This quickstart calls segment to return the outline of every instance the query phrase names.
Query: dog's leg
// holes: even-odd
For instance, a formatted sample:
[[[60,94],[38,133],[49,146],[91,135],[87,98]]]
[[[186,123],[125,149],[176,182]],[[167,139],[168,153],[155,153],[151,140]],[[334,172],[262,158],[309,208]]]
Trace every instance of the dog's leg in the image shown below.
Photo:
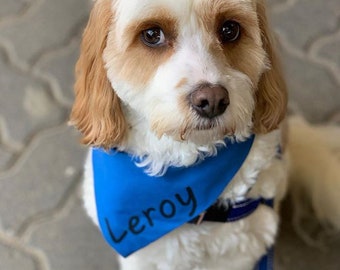
[[[85,164],[84,176],[83,189],[83,197],[84,207],[89,217],[91,218],[95,225],[99,226],[99,224],[97,214],[95,197],[93,176],[92,161],[91,150],[90,150],[87,156],[87,158]]]
[[[142,256],[134,255],[132,255],[127,258],[119,257],[120,270],[157,270],[157,268],[149,263],[147,262],[147,258],[142,258]]]

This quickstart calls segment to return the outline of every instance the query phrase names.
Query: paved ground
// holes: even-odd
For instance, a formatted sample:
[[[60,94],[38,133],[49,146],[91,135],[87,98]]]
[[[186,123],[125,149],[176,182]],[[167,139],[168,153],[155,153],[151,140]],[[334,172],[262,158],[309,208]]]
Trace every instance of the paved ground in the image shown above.
[[[72,270],[117,269],[115,258],[100,236],[97,230],[86,217],[81,207],[79,187],[81,179],[81,171],[85,150],[78,145],[75,132],[66,126],[68,115],[72,101],[73,68],[78,52],[80,36],[88,15],[89,8],[86,0],[0,0],[0,207],[0,270]],[[269,0],[273,22],[282,43],[283,55],[291,97],[292,107],[314,122],[328,122],[340,115],[340,0]],[[279,239],[277,261],[278,269],[297,270],[306,269],[310,270],[317,269],[330,270],[340,269],[340,236],[327,243],[329,248],[322,251],[307,246],[294,234],[289,222],[284,222]]]

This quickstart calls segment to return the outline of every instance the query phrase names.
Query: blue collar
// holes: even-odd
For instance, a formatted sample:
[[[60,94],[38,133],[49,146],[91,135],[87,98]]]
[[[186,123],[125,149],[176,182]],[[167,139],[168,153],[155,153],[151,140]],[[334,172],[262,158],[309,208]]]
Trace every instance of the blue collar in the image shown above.
[[[218,201],[198,216],[193,219],[188,223],[199,224],[204,221],[221,222],[232,222],[237,221],[246,217],[252,214],[261,204],[266,205],[272,208],[274,203],[273,199],[266,199],[261,197],[259,198],[247,198],[241,201],[235,202],[231,201],[227,201],[222,204]]]
[[[245,141],[240,143],[227,142],[227,147],[219,148],[217,156],[207,158],[203,161],[187,168],[178,168],[172,167],[167,170],[166,174],[161,177],[151,177],[144,173],[143,169],[135,165],[135,160],[125,153],[113,151],[107,152],[101,149],[93,149],[92,154],[95,192],[97,211],[100,228],[106,241],[121,255],[127,256],[155,241],[161,237],[191,220],[210,207],[217,199],[241,167],[247,156],[253,144],[254,136]]]

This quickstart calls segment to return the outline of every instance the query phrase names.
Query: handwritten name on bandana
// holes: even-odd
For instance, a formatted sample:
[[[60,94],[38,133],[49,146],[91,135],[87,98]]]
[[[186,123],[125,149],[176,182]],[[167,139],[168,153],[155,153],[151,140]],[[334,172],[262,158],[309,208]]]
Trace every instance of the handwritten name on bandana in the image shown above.
[[[236,143],[227,142],[227,147],[219,148],[217,156],[210,157],[190,167],[169,168],[164,176],[158,177],[151,177],[144,173],[143,168],[136,167],[134,158],[125,153],[113,151],[107,152],[101,149],[92,149],[92,154],[95,192],[97,211],[100,228],[105,239],[118,253],[125,257],[155,241],[175,229],[186,223],[210,207],[216,200],[241,167],[251,148],[254,140],[254,136],[244,142]]]

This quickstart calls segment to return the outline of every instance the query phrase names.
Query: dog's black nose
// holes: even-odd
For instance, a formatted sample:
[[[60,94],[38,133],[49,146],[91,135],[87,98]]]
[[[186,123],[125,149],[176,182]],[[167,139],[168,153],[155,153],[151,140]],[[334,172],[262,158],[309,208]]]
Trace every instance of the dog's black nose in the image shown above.
[[[211,119],[224,113],[230,103],[229,96],[227,89],[219,85],[201,84],[195,91],[190,94],[189,100],[192,107],[200,116]]]

